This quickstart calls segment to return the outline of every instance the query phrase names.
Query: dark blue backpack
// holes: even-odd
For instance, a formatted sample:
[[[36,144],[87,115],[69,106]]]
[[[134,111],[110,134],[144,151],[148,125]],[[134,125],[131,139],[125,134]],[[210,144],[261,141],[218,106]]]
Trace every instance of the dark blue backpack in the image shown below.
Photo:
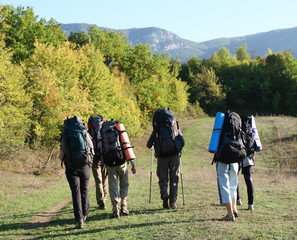
[[[185,143],[183,138],[179,131],[178,122],[177,122],[173,112],[167,108],[163,108],[165,109],[160,109],[155,112],[153,118],[153,128],[156,133],[154,144],[155,151],[157,156],[165,157],[180,153]]]

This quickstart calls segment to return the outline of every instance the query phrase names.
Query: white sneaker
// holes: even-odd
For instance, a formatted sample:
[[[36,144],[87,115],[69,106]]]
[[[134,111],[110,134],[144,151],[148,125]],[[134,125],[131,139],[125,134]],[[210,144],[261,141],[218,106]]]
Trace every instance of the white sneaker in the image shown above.
[[[254,208],[253,204],[248,204],[248,210],[254,210]]]
[[[237,200],[237,206],[241,206],[242,204],[241,199]]]

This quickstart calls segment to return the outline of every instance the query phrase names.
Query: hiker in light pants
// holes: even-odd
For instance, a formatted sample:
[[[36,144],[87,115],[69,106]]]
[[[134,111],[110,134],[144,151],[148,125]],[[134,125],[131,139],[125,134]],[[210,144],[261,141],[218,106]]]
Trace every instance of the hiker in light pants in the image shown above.
[[[123,164],[118,166],[107,166],[108,173],[109,193],[111,201],[113,208],[113,218],[119,218],[121,213],[124,215],[129,215],[129,212],[127,208],[128,186],[129,188],[127,161]],[[136,170],[134,160],[132,160],[128,162],[130,162],[132,166],[132,173],[135,174]]]
[[[237,196],[238,174],[239,165],[238,163],[234,163],[226,164],[221,162],[217,162],[217,170],[219,186],[219,191],[221,195],[222,202],[226,207],[228,213],[223,219],[223,220],[230,221],[234,221],[238,214],[236,200],[237,202]]]

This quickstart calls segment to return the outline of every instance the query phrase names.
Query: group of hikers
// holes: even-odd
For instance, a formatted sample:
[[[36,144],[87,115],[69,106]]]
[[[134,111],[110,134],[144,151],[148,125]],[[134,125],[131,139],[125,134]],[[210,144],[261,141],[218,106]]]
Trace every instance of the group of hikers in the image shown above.
[[[92,171],[95,182],[97,206],[101,210],[106,209],[107,196],[109,195],[112,206],[112,218],[118,218],[129,214],[127,203],[129,181],[128,180],[128,168],[130,164],[132,173],[136,174],[135,158],[130,141],[123,125],[113,120],[106,120],[100,115],[89,117],[87,127],[78,116],[67,118],[64,122],[61,138],[60,149],[60,158],[65,167],[65,173],[71,190],[74,215],[76,222],[75,227],[79,229],[83,228],[88,215],[90,204],[88,193],[88,185]],[[238,178],[239,166],[243,167],[243,172],[248,189],[249,210],[253,210],[253,190],[251,174],[251,168],[254,156],[253,141],[249,143],[247,129],[248,121],[240,120],[240,124],[235,123],[231,115],[238,116],[235,112],[227,111],[233,114],[226,115],[219,140],[219,148],[214,155],[214,162],[216,162],[217,175],[220,203],[226,206],[227,214],[222,220],[229,221],[234,221],[238,214],[236,203],[241,200],[237,198],[238,192]],[[152,121],[153,129],[146,146],[154,151],[157,162],[157,174],[159,182],[160,196],[162,200],[164,209],[177,209],[176,205],[180,172],[180,158],[185,142],[174,113],[168,108],[159,109],[154,113]],[[237,149],[234,143],[239,141],[241,154],[234,160],[234,151],[228,152],[226,145],[231,145],[232,150]],[[240,131],[245,137],[240,136],[234,131],[235,127],[240,127],[235,131]],[[234,125],[233,130],[228,129],[227,122]],[[230,163],[226,158],[232,159]],[[228,137],[232,141],[226,141]]]

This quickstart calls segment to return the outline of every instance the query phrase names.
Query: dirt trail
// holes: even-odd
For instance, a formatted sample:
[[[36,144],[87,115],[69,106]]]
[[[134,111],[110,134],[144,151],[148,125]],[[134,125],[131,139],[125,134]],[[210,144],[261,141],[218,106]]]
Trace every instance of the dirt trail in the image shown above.
[[[52,218],[59,214],[59,213],[62,209],[65,206],[71,202],[71,198],[68,198],[58,204],[42,213],[34,214],[35,218],[31,221],[27,222],[28,223],[28,227],[26,228],[31,229],[38,228],[46,226],[50,221]]]

